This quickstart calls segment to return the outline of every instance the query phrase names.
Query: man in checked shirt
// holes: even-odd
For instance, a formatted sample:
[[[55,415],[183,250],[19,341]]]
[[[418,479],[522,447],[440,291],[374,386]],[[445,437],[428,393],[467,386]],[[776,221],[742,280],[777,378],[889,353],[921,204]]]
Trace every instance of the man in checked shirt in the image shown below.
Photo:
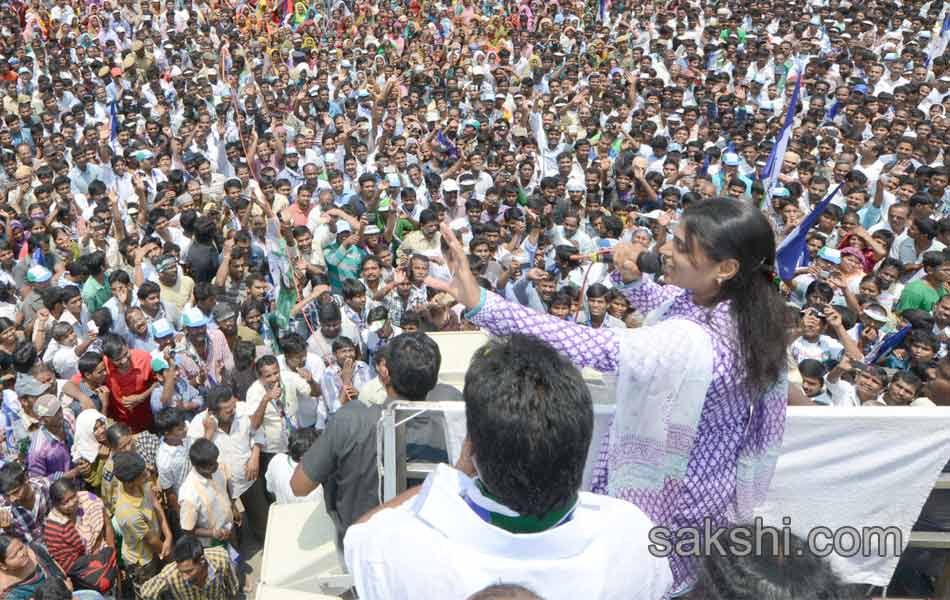
[[[227,548],[223,546],[204,548],[198,538],[192,535],[184,535],[174,545],[171,557],[173,562],[165,566],[160,573],[146,582],[141,590],[142,598],[148,600],[155,599],[186,600],[230,600],[238,597],[239,589],[238,577],[230,560]]]

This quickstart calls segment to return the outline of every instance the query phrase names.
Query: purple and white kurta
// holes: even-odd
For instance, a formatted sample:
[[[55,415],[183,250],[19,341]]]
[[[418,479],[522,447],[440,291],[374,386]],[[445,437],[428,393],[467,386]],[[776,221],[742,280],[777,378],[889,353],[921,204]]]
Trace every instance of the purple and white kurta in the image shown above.
[[[615,275],[613,280],[635,308],[650,314],[644,327],[631,330],[585,327],[537,312],[483,291],[482,302],[466,316],[494,335],[531,334],[547,342],[579,366],[617,375],[616,414],[601,447],[591,490],[630,501],[643,510],[656,524],[676,532],[688,527],[702,531],[707,519],[713,527],[748,521],[768,489],[783,434],[787,393],[784,377],[765,393],[757,393],[745,384],[728,302],[709,308],[696,305],[689,290],[655,284],[649,277],[625,286]],[[675,592],[687,589],[695,580],[698,560],[674,554],[670,557]]]

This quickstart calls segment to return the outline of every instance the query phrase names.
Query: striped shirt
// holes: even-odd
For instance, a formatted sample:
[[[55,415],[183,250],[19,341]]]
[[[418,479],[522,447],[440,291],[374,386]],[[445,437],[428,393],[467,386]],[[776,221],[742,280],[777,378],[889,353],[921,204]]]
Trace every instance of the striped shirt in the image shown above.
[[[368,254],[366,250],[354,244],[345,249],[341,244],[334,243],[325,248],[325,258],[328,268],[327,274],[332,288],[336,291],[342,290],[342,280],[350,278],[358,279],[362,261]]]
[[[26,542],[32,542],[43,544],[45,538],[43,525],[52,505],[49,493],[50,481],[44,477],[29,477],[26,484],[32,487],[35,498],[32,508],[27,508],[20,504],[11,504],[4,495],[0,495],[0,508],[11,508],[12,518],[12,525],[4,532],[15,536]]]
[[[83,542],[73,522],[58,512],[54,510],[47,519],[45,528],[46,546],[48,551],[64,572],[68,572],[85,552]]]
[[[229,558],[228,550],[223,547],[213,547],[204,549],[204,557],[208,564],[208,573],[204,585],[198,586],[191,582],[179,572],[177,563],[167,564],[159,574],[146,582],[140,590],[141,596],[147,600],[166,598],[173,600],[230,600],[238,597],[239,591],[238,579]]]
[[[77,507],[75,515],[71,518],[65,516],[55,508],[51,510],[46,521],[46,544],[50,553],[65,571],[69,571],[74,561],[84,554],[95,554],[106,546],[103,528],[106,516],[103,502],[92,493],[81,490],[77,492]]]

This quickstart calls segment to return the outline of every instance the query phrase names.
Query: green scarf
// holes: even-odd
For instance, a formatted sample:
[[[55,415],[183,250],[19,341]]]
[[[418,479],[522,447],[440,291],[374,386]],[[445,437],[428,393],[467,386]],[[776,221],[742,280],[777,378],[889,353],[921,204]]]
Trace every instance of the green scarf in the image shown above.
[[[540,516],[533,516],[521,515],[513,516],[497,512],[479,503],[480,499],[469,496],[469,500],[487,513],[491,524],[513,534],[524,534],[539,533],[553,528],[565,521],[568,516],[572,514],[578,503],[578,497],[576,493],[563,504]],[[482,495],[493,503],[503,506],[484,486],[482,482],[476,479],[475,484]]]

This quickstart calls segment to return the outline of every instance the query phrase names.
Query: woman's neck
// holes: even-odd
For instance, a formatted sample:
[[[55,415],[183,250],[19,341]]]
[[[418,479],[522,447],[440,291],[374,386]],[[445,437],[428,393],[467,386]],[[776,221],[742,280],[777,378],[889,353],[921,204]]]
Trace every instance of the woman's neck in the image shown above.
[[[6,570],[3,574],[7,579],[9,585],[3,586],[8,589],[18,582],[24,579],[33,573],[36,568],[36,563],[31,562],[26,565],[18,569],[14,569]]]
[[[693,290],[693,300],[695,304],[705,307],[710,308],[714,307],[718,302],[717,298],[718,290],[697,290]]]

